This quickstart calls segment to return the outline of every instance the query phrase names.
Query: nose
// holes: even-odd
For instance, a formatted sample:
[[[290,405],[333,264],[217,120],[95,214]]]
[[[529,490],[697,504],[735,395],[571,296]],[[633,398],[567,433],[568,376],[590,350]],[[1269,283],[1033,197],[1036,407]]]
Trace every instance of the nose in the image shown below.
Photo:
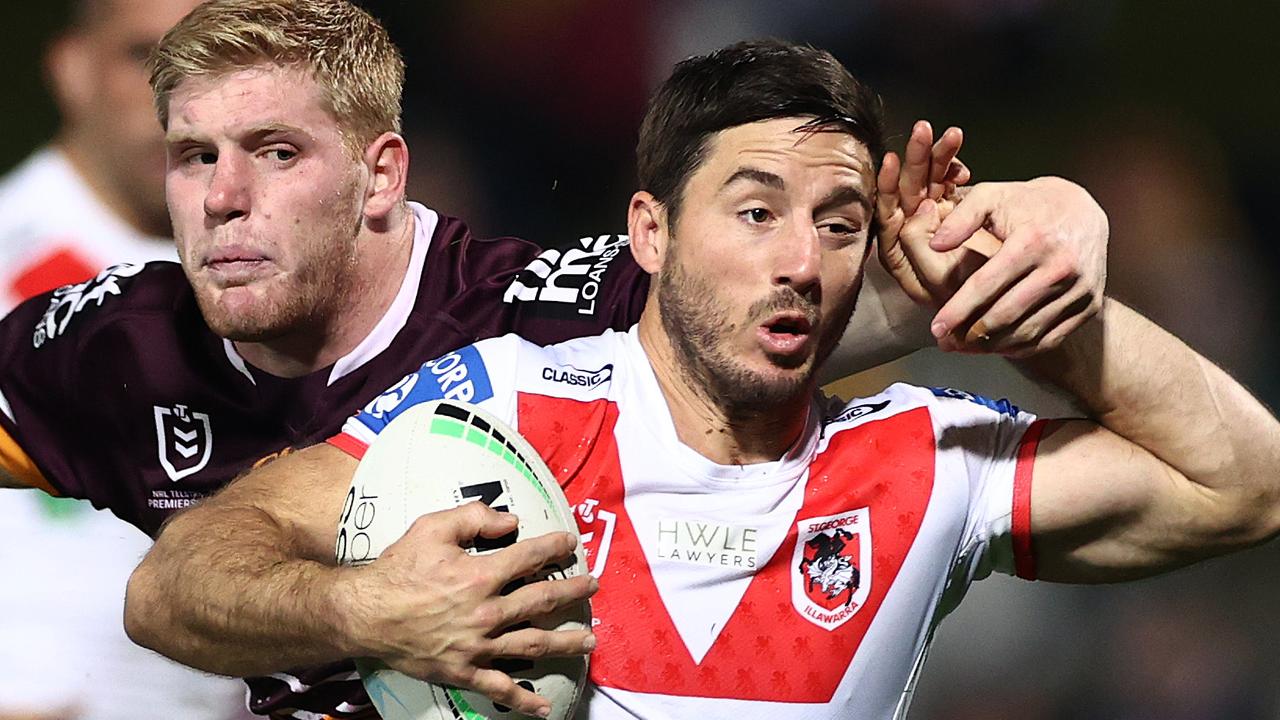
[[[241,161],[227,153],[223,153],[217,158],[204,199],[204,211],[208,219],[219,223],[226,222],[248,214],[250,208],[249,201],[250,197],[249,178]]]
[[[811,297],[819,287],[821,255],[821,245],[816,229],[811,226],[805,228],[796,228],[780,235],[774,275],[774,284],[789,286],[803,297]]]

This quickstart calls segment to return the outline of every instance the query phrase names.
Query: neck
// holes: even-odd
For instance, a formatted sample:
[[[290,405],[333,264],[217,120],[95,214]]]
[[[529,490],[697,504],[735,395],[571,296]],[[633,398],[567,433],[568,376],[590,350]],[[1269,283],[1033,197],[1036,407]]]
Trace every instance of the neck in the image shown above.
[[[406,205],[395,211],[383,230],[372,230],[366,224],[356,241],[355,259],[347,276],[351,282],[326,294],[335,304],[333,308],[317,309],[315,322],[305,324],[286,335],[263,342],[234,342],[241,357],[257,368],[276,376],[288,378],[303,376],[329,366],[356,348],[372,331],[389,309],[403,284],[412,254],[415,226],[413,213]],[[386,282],[387,277],[400,277],[402,282]]]
[[[639,324],[639,339],[651,364],[671,415],[677,436],[681,442],[712,461],[724,465],[742,465],[779,460],[803,433],[810,410],[812,385],[784,403],[765,408],[740,409],[727,406],[680,359],[663,327],[656,306],[645,310]]]
[[[55,144],[96,199],[113,215],[140,235],[154,238],[157,245],[170,246],[172,241],[168,239],[172,232],[167,212],[163,203],[157,202],[154,208],[145,208],[130,200],[129,196],[119,184],[111,180],[110,176],[94,153],[85,147],[88,140],[82,140],[83,135],[69,134],[60,137]],[[157,188],[157,193],[163,192]]]

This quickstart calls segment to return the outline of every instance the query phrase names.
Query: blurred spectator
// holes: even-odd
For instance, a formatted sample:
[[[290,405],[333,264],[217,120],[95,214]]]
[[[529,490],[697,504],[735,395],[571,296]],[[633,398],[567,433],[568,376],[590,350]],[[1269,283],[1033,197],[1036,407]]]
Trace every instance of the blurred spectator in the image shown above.
[[[164,152],[145,71],[145,55],[166,29],[196,4],[193,0],[79,0],[73,3],[69,22],[47,49],[45,70],[63,119],[55,138],[0,181],[0,312],[27,297],[66,283],[82,281],[114,262],[177,258],[169,234],[163,187]],[[223,720],[241,715],[243,688],[240,682],[196,673],[130,643],[122,628],[122,604],[127,577],[150,543],[138,530],[79,501],[52,499],[36,491],[0,490],[0,515],[7,536],[18,540],[0,544],[0,562],[11,582],[0,600],[0,718],[83,720],[194,719]]]

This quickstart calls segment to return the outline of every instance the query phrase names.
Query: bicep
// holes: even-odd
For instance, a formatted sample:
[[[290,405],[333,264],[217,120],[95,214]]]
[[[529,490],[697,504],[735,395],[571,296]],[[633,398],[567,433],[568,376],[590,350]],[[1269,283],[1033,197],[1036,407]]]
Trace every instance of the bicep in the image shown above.
[[[183,514],[183,522],[190,523],[221,522],[219,515],[239,517],[238,523],[256,521],[271,524],[298,555],[331,565],[334,557],[334,544],[344,499],[358,461],[334,446],[324,443],[288,454],[240,477],[210,499]]]
[[[1031,501],[1031,528],[1037,578],[1065,582],[1111,582],[1137,578],[1172,569],[1213,554],[1210,550],[1231,539],[1222,536],[1216,517],[1224,511],[1217,493],[1188,479],[1140,446],[1091,421],[1073,420],[1048,426],[1037,448],[1032,476]]]

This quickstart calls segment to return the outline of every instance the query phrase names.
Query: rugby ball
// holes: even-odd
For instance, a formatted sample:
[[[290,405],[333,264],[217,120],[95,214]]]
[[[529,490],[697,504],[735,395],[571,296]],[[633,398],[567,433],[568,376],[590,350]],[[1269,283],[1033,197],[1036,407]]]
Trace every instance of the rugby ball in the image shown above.
[[[476,554],[491,553],[514,542],[556,531],[578,532],[571,510],[559,485],[536,451],[515,430],[475,405],[442,399],[409,408],[385,426],[359,463],[343,507],[335,552],[339,563],[359,566],[375,561],[384,550],[402,536],[419,516],[478,500],[517,516],[520,525],[514,534],[495,540],[480,539],[467,551]],[[356,668],[375,707],[385,720],[503,720],[524,717],[476,692],[421,681],[392,670],[376,660],[360,660]],[[587,658],[577,657],[495,663],[521,685],[550,700],[554,720],[568,719],[573,715],[587,677]],[[564,630],[590,628],[590,608],[586,601],[534,624],[539,628]],[[580,544],[569,566],[544,568],[541,574],[525,581],[587,574],[586,556]]]

